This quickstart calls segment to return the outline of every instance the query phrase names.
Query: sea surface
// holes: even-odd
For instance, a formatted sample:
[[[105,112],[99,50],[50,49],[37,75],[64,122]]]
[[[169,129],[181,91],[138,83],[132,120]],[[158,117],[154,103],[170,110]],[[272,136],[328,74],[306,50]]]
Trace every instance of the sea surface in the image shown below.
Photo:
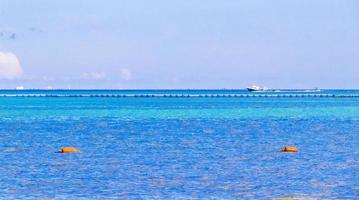
[[[0,199],[163,199],[359,199],[359,98],[349,96],[359,94],[357,90],[296,91],[272,92],[259,94],[279,94],[279,96],[222,97],[217,94],[254,94],[241,90],[46,90],[26,90],[22,91],[0,90],[0,165]],[[72,154],[54,153],[64,146],[72,146],[78,148],[81,152]],[[295,146],[299,149],[299,153],[285,153],[277,152],[287,145]],[[293,94],[334,94],[332,96],[312,96],[299,97]],[[280,94],[293,95],[289,97]]]

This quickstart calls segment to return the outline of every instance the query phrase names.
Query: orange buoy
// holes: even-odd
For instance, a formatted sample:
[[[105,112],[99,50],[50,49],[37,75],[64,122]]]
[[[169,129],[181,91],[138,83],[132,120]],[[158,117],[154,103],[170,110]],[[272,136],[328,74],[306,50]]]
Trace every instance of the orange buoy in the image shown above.
[[[296,147],[292,146],[285,146],[283,150],[280,152],[298,152],[298,149]]]
[[[76,148],[74,147],[73,147],[63,147],[56,153],[75,153],[80,151]]]

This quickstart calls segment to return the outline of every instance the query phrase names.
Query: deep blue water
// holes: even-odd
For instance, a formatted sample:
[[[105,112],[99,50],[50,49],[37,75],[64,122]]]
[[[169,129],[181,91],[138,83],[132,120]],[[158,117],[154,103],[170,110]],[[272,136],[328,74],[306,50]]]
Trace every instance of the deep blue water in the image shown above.
[[[260,97],[242,98],[113,98],[89,97],[0,97],[0,199],[294,199],[359,199],[359,98],[264,98]],[[240,90],[142,91],[0,91],[0,94],[125,94],[186,94],[247,93]],[[74,154],[55,154],[62,146],[75,146],[82,152]],[[299,153],[278,153],[286,145],[293,145],[299,148]],[[342,91],[328,90],[320,93],[331,94],[359,94],[359,91]]]

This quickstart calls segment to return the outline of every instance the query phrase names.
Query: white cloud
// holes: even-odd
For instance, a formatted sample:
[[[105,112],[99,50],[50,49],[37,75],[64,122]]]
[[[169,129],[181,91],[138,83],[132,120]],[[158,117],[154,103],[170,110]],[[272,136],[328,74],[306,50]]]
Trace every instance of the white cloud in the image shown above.
[[[127,80],[127,81],[132,79],[132,74],[130,70],[126,68],[122,68],[120,71],[120,76],[123,80]]]
[[[91,80],[99,80],[104,79],[106,78],[106,74],[102,72],[92,72],[88,73],[83,73],[81,76],[82,79]]]
[[[23,71],[20,65],[20,63],[16,55],[12,53],[8,52],[0,52],[0,79],[13,79],[21,77],[23,73]]]

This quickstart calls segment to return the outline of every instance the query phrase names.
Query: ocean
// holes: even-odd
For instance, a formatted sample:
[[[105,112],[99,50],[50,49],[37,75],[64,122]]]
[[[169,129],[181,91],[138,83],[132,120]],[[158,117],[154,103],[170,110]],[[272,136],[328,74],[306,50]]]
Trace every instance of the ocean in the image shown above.
[[[21,91],[9,90],[0,91],[0,199],[359,199],[359,91],[353,90],[294,91],[249,93],[243,90],[25,90]],[[79,153],[66,154],[54,153],[67,146],[79,148]],[[288,153],[278,152],[288,145],[299,148],[299,153]]]

